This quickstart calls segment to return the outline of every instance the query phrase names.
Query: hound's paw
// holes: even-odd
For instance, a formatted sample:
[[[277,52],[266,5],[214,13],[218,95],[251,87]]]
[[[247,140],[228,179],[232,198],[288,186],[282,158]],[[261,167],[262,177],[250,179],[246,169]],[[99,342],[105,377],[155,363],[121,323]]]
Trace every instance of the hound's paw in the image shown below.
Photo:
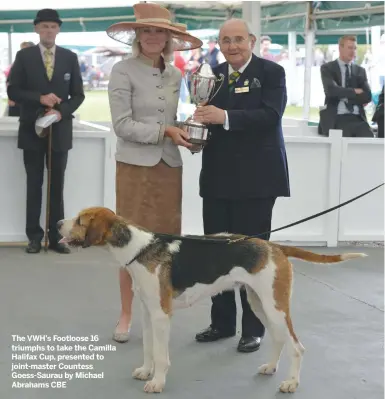
[[[165,382],[166,381],[153,378],[152,380],[147,382],[144,387],[144,391],[148,393],[158,393],[162,392],[165,385]]]
[[[299,385],[299,381],[298,380],[293,378],[294,379],[283,381],[280,386],[280,391],[286,393],[294,393]]]
[[[277,370],[277,365],[275,364],[264,364],[258,368],[258,374],[269,375],[270,375],[274,374]]]
[[[146,380],[150,377],[151,373],[151,369],[146,368],[142,366],[138,368],[133,371],[132,375],[135,379],[142,380]]]

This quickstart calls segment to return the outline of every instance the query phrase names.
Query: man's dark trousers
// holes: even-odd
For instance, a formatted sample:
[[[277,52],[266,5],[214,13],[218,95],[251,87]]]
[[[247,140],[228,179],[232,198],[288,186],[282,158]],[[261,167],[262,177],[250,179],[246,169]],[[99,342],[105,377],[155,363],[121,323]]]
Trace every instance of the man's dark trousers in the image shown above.
[[[236,200],[203,198],[203,214],[204,230],[205,234],[213,234],[221,232],[237,233],[247,235],[254,235],[270,231],[271,227],[272,211],[276,198],[256,198]],[[236,331],[236,312],[235,291],[227,291],[212,298],[211,318],[212,322],[211,327],[219,330],[224,334],[233,335]],[[243,311],[242,320],[242,337],[264,337],[265,328],[262,323],[255,315],[251,309],[247,299],[246,290],[242,286],[240,293]],[[270,234],[265,234],[259,238],[269,240]]]
[[[48,141],[45,137],[46,144],[35,150],[23,150],[23,156],[27,180],[27,195],[26,228],[26,235],[30,241],[36,240],[40,242],[44,236],[44,231],[40,225],[40,219],[42,204],[42,190],[45,165],[48,167]],[[59,241],[60,237],[56,225],[58,221],[64,218],[64,203],[63,199],[64,179],[68,156],[68,151],[58,152],[60,151],[51,151],[51,176],[50,199],[49,232],[48,234],[50,243],[54,245]]]

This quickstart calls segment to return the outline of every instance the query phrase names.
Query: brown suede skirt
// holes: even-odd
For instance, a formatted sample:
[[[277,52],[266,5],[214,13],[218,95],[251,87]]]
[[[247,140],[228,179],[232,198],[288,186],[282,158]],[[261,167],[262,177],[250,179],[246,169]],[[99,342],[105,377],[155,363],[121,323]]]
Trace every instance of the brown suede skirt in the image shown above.
[[[117,214],[128,220],[153,232],[171,234],[181,234],[181,229],[182,185],[182,167],[170,167],[163,161],[152,167],[132,165],[117,161],[116,166],[116,210]]]

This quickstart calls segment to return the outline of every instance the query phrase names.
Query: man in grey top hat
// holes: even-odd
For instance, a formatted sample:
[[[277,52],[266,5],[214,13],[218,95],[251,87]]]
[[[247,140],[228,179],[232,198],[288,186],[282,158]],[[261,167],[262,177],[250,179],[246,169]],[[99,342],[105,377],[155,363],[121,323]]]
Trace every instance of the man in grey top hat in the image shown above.
[[[40,253],[44,232],[40,225],[40,218],[42,199],[42,189],[45,159],[47,155],[48,145],[48,139],[38,137],[35,131],[35,123],[37,118],[43,114],[57,114],[57,122],[52,125],[52,147],[50,201],[49,234],[49,248],[60,253],[70,253],[69,248],[62,244],[58,243],[60,236],[56,227],[56,222],[64,217],[64,207],[63,198],[64,178],[68,155],[68,150],[72,149],[72,121],[74,112],[84,100],[83,84],[76,54],[55,44],[56,37],[59,32],[62,22],[56,10],[50,9],[43,9],[38,12],[34,21],[35,29],[40,38],[38,45],[23,49],[18,52],[9,77],[8,97],[20,105],[20,122],[18,136],[18,148],[23,149],[23,156],[27,179],[27,197],[26,234],[30,243],[26,249],[27,253]]]

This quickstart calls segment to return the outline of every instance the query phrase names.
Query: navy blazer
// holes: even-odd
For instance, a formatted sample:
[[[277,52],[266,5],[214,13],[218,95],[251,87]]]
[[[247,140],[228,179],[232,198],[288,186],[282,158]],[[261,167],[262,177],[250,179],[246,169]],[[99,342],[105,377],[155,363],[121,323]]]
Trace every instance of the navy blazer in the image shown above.
[[[200,197],[223,199],[239,199],[290,196],[288,168],[284,141],[282,131],[282,118],[287,102],[285,71],[280,65],[253,55],[249,64],[236,83],[235,88],[249,87],[249,91],[238,93],[234,89],[230,95],[228,87],[228,62],[223,63],[213,70],[217,77],[223,74],[224,82],[217,95],[213,97],[210,104],[222,109],[227,110],[230,128],[227,132],[222,125],[209,125],[211,136],[202,153],[202,168],[200,178]]]
[[[53,92],[63,101],[54,108],[61,112],[62,120],[52,125],[52,148],[56,151],[66,151],[72,148],[72,124],[73,114],[84,101],[83,83],[78,62],[77,55],[71,51],[56,45],[54,69],[52,79],[48,79],[41,53],[38,45],[18,51],[9,76],[8,97],[20,105],[20,119],[18,139],[18,148],[26,150],[37,150],[46,147],[45,140],[40,138],[36,135],[34,126],[36,120],[47,108],[40,103],[40,96]]]

